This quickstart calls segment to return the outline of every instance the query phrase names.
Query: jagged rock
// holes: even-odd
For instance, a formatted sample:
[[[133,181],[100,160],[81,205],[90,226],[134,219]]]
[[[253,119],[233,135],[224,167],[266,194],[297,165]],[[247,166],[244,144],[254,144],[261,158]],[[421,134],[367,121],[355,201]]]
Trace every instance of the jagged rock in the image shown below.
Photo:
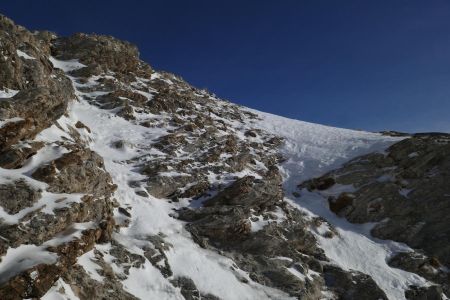
[[[91,278],[81,266],[77,265],[73,265],[63,276],[64,281],[69,284],[75,295],[81,300],[100,299],[123,300],[137,300],[137,298],[125,291],[121,282],[116,278],[112,272],[107,272],[105,275],[107,279],[102,282],[99,282]],[[103,261],[97,262],[103,269],[101,270],[107,269],[108,265]]]
[[[228,241],[229,242],[245,238],[251,231],[251,227],[250,223],[246,218],[247,214],[240,208],[231,208],[229,209],[223,209],[219,211],[219,209],[214,209],[212,215],[206,215],[207,210],[204,210],[205,217],[196,220],[195,223],[188,224],[187,228],[193,235],[198,236],[206,237],[217,243]],[[187,219],[185,215],[181,214],[180,219]],[[225,213],[222,215],[219,213]]]
[[[164,241],[164,236],[160,234],[161,235],[156,235],[147,237],[147,240],[151,242],[152,246],[147,246],[143,249],[144,251],[144,255],[152,264],[155,268],[159,269],[164,277],[171,277],[173,274],[165,252],[174,247],[171,244]]]
[[[198,300],[202,299],[207,300],[219,300],[220,298],[210,294],[202,294],[197,288],[195,284],[190,278],[186,277],[177,277],[170,281],[174,286],[179,288],[181,289],[181,293],[186,300]]]
[[[42,296],[53,284],[57,279],[58,275],[60,274],[60,270],[53,265],[40,264],[13,278],[7,278],[9,279],[7,283],[0,284],[0,294],[4,300],[18,300],[26,298]],[[33,274],[38,274],[39,280],[38,284],[34,284]]]
[[[353,194],[344,192],[340,194],[337,198],[332,197],[328,198],[328,201],[330,210],[337,214],[346,208],[352,205],[353,201],[355,197]]]
[[[5,151],[0,154],[0,167],[7,169],[16,169],[22,167],[26,160],[36,154],[38,150],[45,145],[41,142],[33,142],[26,144],[19,147],[12,147]]]
[[[87,193],[92,194],[98,197],[109,197],[114,191],[116,187],[112,183],[111,177],[105,170],[103,160],[99,155],[92,151],[86,149],[84,150],[76,150],[68,153],[46,165],[39,168],[33,172],[32,177],[38,180],[45,182],[49,184],[48,190],[52,192],[65,193]]]
[[[35,87],[22,90],[12,98],[2,100],[2,106],[0,109],[0,118],[8,119],[9,118],[21,118],[21,120],[14,122],[10,122],[0,128],[0,151],[4,151],[12,145],[24,139],[31,139],[38,133],[44,129],[52,125],[66,110],[69,99],[73,98],[73,90],[70,82],[67,78],[63,77],[56,83],[49,81],[46,87]]]
[[[15,248],[25,243],[40,245],[51,238],[69,228],[74,223],[93,222],[98,224],[104,221],[111,222],[109,218],[112,214],[112,205],[109,199],[94,199],[89,196],[84,196],[79,203],[70,203],[63,207],[54,210],[52,214],[48,214],[38,210],[27,214],[21,221],[25,223],[13,224],[6,224],[0,223],[0,229],[4,239],[0,239],[0,250],[7,249],[8,246]],[[111,230],[112,226],[104,226],[104,230]],[[105,232],[104,238],[111,234],[109,232]]]
[[[168,112],[172,113],[179,109],[193,110],[194,107],[192,99],[189,94],[181,95],[176,92],[169,89],[165,89],[163,90],[159,90],[159,93],[154,95],[152,101],[147,102],[147,107],[151,113],[158,114],[162,112]]]
[[[450,266],[450,225],[448,216],[450,212],[448,197],[450,190],[450,134],[416,134],[393,145],[384,154],[378,153],[369,154],[355,159],[347,163],[343,167],[333,171],[314,181],[323,181],[329,178],[333,178],[337,184],[354,187],[351,193],[344,192],[330,198],[330,209],[354,223],[378,222],[371,232],[375,237],[403,242],[416,249],[422,249],[427,257],[433,257],[445,267]],[[426,266],[430,262],[422,259],[418,261],[404,254],[400,254],[390,262],[395,266],[421,275],[443,285],[446,291],[448,287],[448,277],[440,278],[439,271],[432,277]],[[300,185],[301,188],[311,188],[313,180]],[[416,265],[421,260],[422,266]]]
[[[92,230],[85,230],[80,238],[68,242],[55,247],[49,247],[48,251],[58,253],[58,258],[55,264],[39,264],[28,269],[11,278],[3,278],[0,284],[0,294],[4,300],[13,300],[27,298],[38,298],[43,296],[59,277],[66,273],[68,267],[74,264],[79,256],[92,249],[95,243],[101,236],[101,229],[94,229]]]
[[[197,199],[205,195],[208,190],[210,189],[210,185],[208,181],[201,181],[197,183],[194,183],[188,187],[188,188],[183,191],[178,191],[172,196],[172,200],[176,200],[180,198],[188,198]]]
[[[281,186],[281,178],[276,167],[272,167],[266,174],[263,180],[258,180],[251,176],[247,176],[239,179],[214,197],[204,202],[205,207],[222,205],[237,206],[243,206],[243,207],[255,209],[256,211],[263,210],[274,205],[283,199],[283,192]]]
[[[183,144],[187,142],[184,135],[174,134],[169,134],[160,138],[158,142],[154,144],[155,147],[160,150],[167,153],[172,154]]]
[[[145,261],[145,257],[134,253],[129,252],[123,245],[113,240],[111,243],[111,247],[110,254],[114,257],[113,262],[123,267],[123,272],[127,275],[129,275],[129,272],[132,267],[137,268],[141,267]]]
[[[189,230],[196,235],[204,236],[216,241],[222,242],[228,240],[239,240],[247,236],[251,231],[250,221],[246,220],[250,217],[251,211],[260,212],[264,211],[282,200],[283,196],[283,192],[281,188],[281,177],[278,173],[278,169],[273,168],[268,171],[264,180],[257,180],[253,177],[249,176],[244,177],[237,180],[215,196],[203,202],[204,208],[195,211],[185,210],[179,212],[179,218],[187,221],[194,222],[188,225]]]
[[[60,70],[54,69],[48,59],[49,49],[34,35],[22,27],[16,25],[6,17],[0,15],[0,38],[1,42],[0,49],[2,55],[0,59],[0,81],[2,87],[20,91],[11,98],[2,99],[0,107],[0,119],[21,118],[21,121],[9,123],[5,126],[0,127],[0,152],[5,152],[12,145],[24,139],[32,138],[43,129],[53,124],[65,111],[68,101],[74,98],[74,94],[71,82]]]
[[[410,289],[405,292],[405,295],[406,299],[411,300],[439,300],[443,299],[442,289],[438,286],[434,285],[432,286],[426,287],[422,287],[410,286]]]
[[[118,209],[119,213],[120,213],[130,218],[131,218],[131,214],[124,208],[123,207],[119,207]]]
[[[144,105],[148,101],[147,97],[144,96],[136,92],[124,90],[116,90],[116,91],[103,95],[96,97],[96,101],[101,104],[102,108],[110,109],[126,105],[130,102],[135,106],[140,107]]]
[[[298,186],[301,188],[306,188],[310,191],[316,190],[325,190],[329,188],[335,184],[336,182],[334,178],[332,177],[325,177],[321,178],[316,178],[309,181],[304,182],[304,183]]]
[[[399,268],[409,272],[415,273],[433,282],[440,284],[445,294],[450,294],[450,275],[445,269],[438,259],[434,258],[430,258],[425,255],[421,253],[415,252],[399,252],[389,260],[388,263],[391,267]]]
[[[262,181],[251,177],[242,177],[210,199],[204,202],[204,207],[195,210],[189,209],[180,210],[178,217],[183,220],[188,221],[187,229],[191,232],[195,241],[204,248],[217,247],[223,251],[236,262],[239,267],[250,273],[250,278],[259,283],[277,288],[302,299],[317,299],[324,281],[319,277],[307,277],[309,264],[316,269],[319,264],[316,259],[326,259],[316,245],[315,237],[307,230],[307,223],[303,218],[302,214],[294,210],[289,210],[289,217],[285,221],[274,219],[261,229],[256,231],[252,231],[252,225],[249,219],[253,211],[265,214],[268,221],[271,216],[269,212],[272,207],[284,197],[281,188],[281,177],[276,167],[270,167]],[[308,278],[303,280],[286,269],[289,267],[296,268]],[[288,257],[292,262],[274,260],[275,257]]]
[[[125,104],[117,114],[118,116],[122,117],[127,120],[134,120],[136,119],[134,115],[134,110],[133,106],[130,105],[127,100],[126,100]]]
[[[25,208],[33,206],[34,203],[38,201],[41,195],[41,191],[35,189],[30,187],[24,180],[20,180],[10,184],[0,184],[0,206],[9,214],[13,215]]]
[[[231,170],[232,171],[239,172],[245,169],[250,162],[251,164],[254,160],[254,156],[252,154],[248,153],[239,153],[241,154],[234,155],[230,157],[226,161]]]
[[[77,123],[75,125],[76,128],[81,129],[82,129],[82,128],[87,130],[88,133],[92,133],[91,132],[90,128],[86,126],[86,125],[79,121],[77,121]]]
[[[137,196],[138,195],[142,197],[147,197],[149,196],[147,192],[143,190],[139,190],[135,192]]]
[[[19,90],[39,86],[43,86],[49,79],[48,77],[52,70],[51,64],[46,56],[46,49],[39,42],[34,35],[22,27],[15,25],[13,21],[4,16],[0,16],[0,36],[2,41],[1,48],[3,55],[0,61],[0,78],[5,87],[12,89]]]
[[[245,132],[245,136],[250,137],[257,137],[257,133],[256,132],[252,130],[249,130]]]
[[[100,68],[102,72],[111,71],[123,74],[133,73],[138,76],[144,77],[149,75],[151,71],[150,67],[139,60],[139,53],[137,47],[127,42],[121,41],[110,36],[78,33],[69,37],[58,38],[52,45],[52,54],[59,59],[64,60],[77,59],[90,68],[86,75],[98,75]],[[79,76],[83,74],[79,71],[75,74]]]
[[[371,300],[379,300],[381,299],[386,300],[388,299],[385,294],[376,284],[371,277],[360,272],[354,271],[346,272],[332,265],[326,265],[324,268],[324,275],[326,286],[338,295],[339,299],[348,300],[364,299]]]
[[[195,177],[187,175],[180,175],[178,176],[158,176],[151,178],[147,183],[147,190],[149,194],[155,197],[160,198],[169,198],[172,196],[174,196],[178,189],[183,187],[190,183],[198,181]]]

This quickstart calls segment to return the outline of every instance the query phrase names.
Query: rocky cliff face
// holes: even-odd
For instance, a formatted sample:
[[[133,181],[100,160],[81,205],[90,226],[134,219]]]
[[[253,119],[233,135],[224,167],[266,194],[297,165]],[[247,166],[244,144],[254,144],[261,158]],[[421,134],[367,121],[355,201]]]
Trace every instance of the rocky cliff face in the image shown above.
[[[193,87],[175,75],[156,71],[140,60],[136,46],[107,36],[79,34],[62,38],[48,32],[30,32],[2,16],[0,20],[0,260],[0,299],[355,299],[440,299],[449,292],[449,245],[447,213],[449,209],[449,137],[445,135],[418,135],[391,139],[378,134],[359,133],[273,119],[218,98],[206,91]],[[313,201],[329,204],[330,211],[357,223],[376,222],[371,232],[373,237],[405,243],[410,247],[393,242],[387,265],[382,261],[376,274],[351,263],[352,245],[342,246],[342,259],[332,255],[337,248],[326,245],[348,237],[340,225],[310,210],[303,203]],[[293,171],[302,175],[321,171],[322,165],[330,172],[302,183],[297,191],[290,190],[288,176]],[[356,157],[348,148],[371,149],[379,144],[392,146],[383,153],[371,153],[351,160],[338,169],[337,159]],[[308,140],[301,148],[290,148],[292,138],[269,128],[269,123]],[[326,152],[328,142],[338,134],[344,142],[330,146],[343,151]],[[368,234],[359,233],[367,245],[380,243]],[[375,276],[392,269],[392,274]]]

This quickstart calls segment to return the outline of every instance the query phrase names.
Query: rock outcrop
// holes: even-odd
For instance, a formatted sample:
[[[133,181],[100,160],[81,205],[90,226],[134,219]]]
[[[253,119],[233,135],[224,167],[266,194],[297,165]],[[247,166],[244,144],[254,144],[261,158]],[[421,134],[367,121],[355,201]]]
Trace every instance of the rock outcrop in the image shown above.
[[[111,198],[115,188],[103,165],[103,159],[79,140],[80,134],[73,123],[65,128],[61,121],[75,95],[72,83],[63,71],[54,67],[50,55],[54,35],[47,32],[32,33],[3,16],[0,16],[0,86],[2,90],[14,91],[9,98],[0,98],[0,165],[3,170],[0,175],[0,205],[3,212],[0,217],[0,256],[0,299],[37,298],[43,296],[76,262],[78,257],[93,248],[96,243],[110,241],[114,224],[112,216],[114,202]],[[49,140],[45,136],[35,139],[44,130],[58,130],[66,137]]]
[[[2,89],[17,91],[13,97],[0,99],[0,118],[6,121],[0,128],[0,150],[1,156],[10,150],[11,146],[21,141],[33,138],[37,133],[50,126],[61,116],[65,113],[69,100],[74,98],[74,92],[70,81],[61,70],[55,69],[49,59],[49,44],[44,43],[40,35],[34,35],[22,27],[16,25],[4,16],[0,16],[0,38],[1,42],[0,49],[0,81]],[[8,166],[9,161],[1,163],[3,167]]]
[[[75,76],[86,77],[108,72],[112,72],[126,77],[128,75],[133,72],[135,76],[147,77],[150,73],[152,69],[146,64],[142,63],[139,59],[139,53],[136,46],[124,41],[119,40],[109,36],[90,34],[77,33],[69,37],[60,37],[53,41],[51,47],[51,51],[52,55],[61,60],[69,60],[76,59],[87,67],[72,71]]]
[[[300,187],[323,194],[328,198],[329,206],[332,211],[354,223],[377,222],[371,231],[374,237],[404,242],[417,252],[398,253],[389,262],[391,266],[413,272],[442,285],[445,292],[449,293],[450,278],[447,269],[450,265],[450,221],[448,217],[450,213],[450,134],[430,134],[415,134],[393,145],[383,153],[374,153],[357,158],[347,163],[343,167],[328,173],[321,177],[302,183]],[[339,186],[339,192],[334,192],[334,186]]]

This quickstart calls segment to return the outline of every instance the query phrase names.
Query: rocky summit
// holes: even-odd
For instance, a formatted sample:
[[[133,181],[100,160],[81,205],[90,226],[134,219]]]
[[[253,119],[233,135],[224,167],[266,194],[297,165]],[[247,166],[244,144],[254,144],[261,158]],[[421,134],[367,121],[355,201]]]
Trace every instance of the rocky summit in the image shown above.
[[[155,70],[140,59],[137,47],[109,36],[82,33],[63,38],[46,31],[31,32],[4,16],[0,18],[0,299],[261,299],[436,300],[450,298],[450,135],[438,133],[407,134],[373,133],[335,128],[288,119],[252,110],[218,98],[206,90],[193,87],[177,75]]]

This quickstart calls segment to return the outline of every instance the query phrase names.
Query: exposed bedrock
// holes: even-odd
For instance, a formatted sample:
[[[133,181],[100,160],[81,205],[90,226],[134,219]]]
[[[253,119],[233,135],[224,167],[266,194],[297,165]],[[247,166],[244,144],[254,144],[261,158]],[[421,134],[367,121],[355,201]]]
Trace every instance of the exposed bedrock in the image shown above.
[[[450,204],[450,134],[431,134],[416,134],[393,145],[384,153],[374,153],[354,159],[336,170],[330,172],[321,177],[302,183],[299,187],[320,193],[327,197],[332,211],[354,223],[378,222],[370,232],[374,237],[404,242],[419,253],[400,253],[389,262],[392,266],[416,273],[441,285],[448,295],[449,276],[446,270],[450,265]]]

